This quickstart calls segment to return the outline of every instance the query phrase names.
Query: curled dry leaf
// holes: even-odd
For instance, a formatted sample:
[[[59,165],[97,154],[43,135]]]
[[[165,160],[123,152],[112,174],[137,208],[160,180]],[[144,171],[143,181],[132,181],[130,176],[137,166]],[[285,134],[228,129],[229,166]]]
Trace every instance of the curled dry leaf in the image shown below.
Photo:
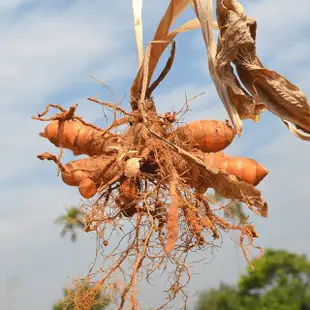
[[[133,4],[134,24],[136,41],[138,56],[138,67],[139,69],[142,64],[144,55],[143,40],[143,35],[142,16],[141,18],[142,12],[142,8],[143,0],[133,0],[132,4]]]
[[[260,102],[264,103],[267,109],[282,119],[290,122],[295,125],[297,130],[299,129],[309,134],[310,132],[310,108],[305,95],[301,90],[290,82],[283,76],[273,71],[253,65],[243,64],[238,63],[237,68],[241,79],[244,80],[246,79],[252,83],[253,95],[256,101],[260,100]]]
[[[193,0],[192,4],[194,8],[201,25],[201,29],[204,41],[206,46],[208,59],[208,64],[209,72],[219,96],[220,97],[235,128],[237,133],[240,135],[242,131],[242,125],[237,109],[232,100],[229,88],[218,76],[215,67],[216,46],[214,41],[213,34],[213,10],[212,1],[206,0]]]
[[[310,141],[310,135],[307,134],[307,135],[299,130],[294,126],[287,121],[283,120],[283,122],[294,135],[299,138],[306,141]]]
[[[218,75],[221,79],[229,88],[229,92],[233,99],[232,101],[236,107],[241,118],[243,119],[250,118],[256,120],[265,108],[281,118],[294,124],[297,128],[302,130],[307,133],[310,133],[310,108],[305,95],[301,90],[290,82],[284,77],[276,72],[268,69],[264,67],[256,53],[256,48],[255,44],[256,36],[256,21],[244,14],[243,9],[237,0],[217,0],[217,19],[220,30],[220,36],[218,42],[215,67]],[[231,64],[235,65],[242,84],[246,87],[247,91],[243,89],[233,72]]]
[[[215,60],[215,69],[218,76],[227,86],[231,101],[235,106],[241,119],[245,119],[249,118],[255,120],[257,120],[264,108],[263,104],[257,104],[252,97],[244,90],[233,72],[232,62],[239,56],[237,55],[250,48],[254,44],[254,40],[251,35],[250,31],[241,31],[241,28],[245,25],[248,27],[255,27],[252,20],[249,21],[241,18],[237,15],[232,13],[228,10],[224,11],[218,2],[217,11],[217,16],[220,29],[220,37],[218,41],[217,52]]]

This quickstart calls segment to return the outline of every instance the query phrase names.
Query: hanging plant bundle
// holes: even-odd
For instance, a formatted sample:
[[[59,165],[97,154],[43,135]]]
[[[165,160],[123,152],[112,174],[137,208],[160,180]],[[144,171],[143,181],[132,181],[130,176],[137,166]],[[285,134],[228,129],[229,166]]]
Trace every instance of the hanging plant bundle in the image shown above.
[[[142,22],[141,18],[142,0],[133,0],[136,39],[138,52],[138,71],[130,90],[131,111],[126,111],[113,103],[103,102],[91,97],[87,99],[113,111],[116,116],[108,128],[99,128],[76,115],[77,106],[72,106],[67,110],[57,105],[48,105],[44,111],[33,119],[48,122],[40,136],[48,140],[61,150],[60,157],[46,152],[37,156],[42,160],[50,160],[56,163],[64,183],[77,188],[82,197],[91,200],[83,206],[85,213],[85,231],[96,231],[101,239],[101,245],[106,247],[105,262],[96,272],[92,271],[88,277],[100,276],[99,284],[103,286],[119,309],[140,309],[137,294],[138,281],[143,277],[149,282],[155,270],[166,270],[168,262],[176,268],[168,275],[171,285],[161,309],[180,293],[187,297],[184,289],[191,275],[185,263],[189,253],[199,250],[203,251],[225,232],[232,230],[240,232],[239,244],[248,260],[248,248],[244,243],[245,237],[251,246],[262,251],[254,242],[258,235],[253,225],[246,222],[234,225],[224,218],[222,208],[211,203],[205,191],[212,188],[218,196],[243,203],[258,216],[267,217],[269,208],[256,187],[266,176],[269,171],[254,159],[224,155],[224,151],[242,131],[242,119],[258,120],[261,113],[266,109],[279,116],[293,134],[304,140],[309,140],[310,126],[310,109],[305,96],[300,90],[281,75],[264,67],[258,57],[255,48],[256,22],[244,14],[241,4],[236,0],[216,0],[217,23],[212,20],[212,0],[171,0],[169,5],[157,28],[153,39],[144,50],[142,36]],[[181,32],[201,28],[207,51],[210,74],[230,119],[225,121],[204,119],[178,126],[178,113],[169,111],[164,115],[158,114],[152,93],[163,80],[172,66],[176,48],[175,37]],[[191,4],[197,17],[174,30],[170,29],[174,22]],[[171,46],[171,54],[161,74],[157,78],[153,78],[154,71],[167,46]],[[75,156],[83,154],[88,157],[62,164],[61,155],[64,149],[70,150]],[[213,43],[213,29],[219,30],[218,44]],[[58,113],[50,117],[45,116],[51,108],[58,109]],[[112,235],[117,246],[110,249],[112,241],[108,240]],[[122,125],[122,133],[115,133],[114,129]],[[232,63],[236,68],[237,74],[232,69]],[[240,79],[247,91],[239,84]],[[122,275],[123,279],[119,280],[116,275]]]

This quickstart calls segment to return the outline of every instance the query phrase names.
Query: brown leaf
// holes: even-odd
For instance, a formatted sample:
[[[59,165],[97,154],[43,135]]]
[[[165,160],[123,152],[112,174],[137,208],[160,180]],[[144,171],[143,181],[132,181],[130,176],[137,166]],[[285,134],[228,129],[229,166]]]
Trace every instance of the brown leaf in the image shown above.
[[[245,91],[234,74],[231,63],[233,63],[242,52],[241,51],[247,51],[249,48],[249,53],[254,53],[254,59],[255,57],[255,42],[251,35],[250,29],[257,27],[255,21],[247,19],[245,15],[241,13],[241,9],[238,10],[242,16],[240,17],[233,11],[227,9],[227,7],[222,3],[225,1],[217,1],[217,17],[220,30],[220,37],[218,41],[217,52],[215,63],[215,69],[220,79],[227,85],[232,103],[236,106],[239,116],[243,119],[249,119],[258,120],[259,116],[264,111],[264,106],[254,101],[254,98]]]
[[[147,82],[146,86],[148,87],[151,79],[159,60],[166,48],[173,39],[169,37],[170,41],[168,41],[168,36],[169,30],[171,26],[174,22],[177,17],[184,11],[189,4],[191,0],[171,0],[169,5],[157,28],[157,30],[154,36],[152,41],[149,43],[153,45],[151,48],[150,55],[146,55],[145,57],[149,57],[148,64],[147,72],[146,74],[146,69],[141,66],[139,71],[132,85],[131,90],[131,96],[136,99],[138,98],[142,88],[144,75],[147,74],[147,78]],[[157,41],[166,41],[158,43],[160,42],[155,43]]]
[[[237,0],[217,0],[217,19],[220,30],[220,34],[217,51],[215,68],[218,75],[224,83],[229,86],[229,92],[241,118],[250,118],[256,120],[265,108],[281,118],[282,120],[291,122],[295,125],[297,129],[292,126],[288,126],[291,132],[296,136],[306,140],[310,140],[297,130],[300,129],[307,133],[310,133],[310,108],[305,95],[300,89],[290,82],[283,76],[274,71],[268,69],[264,67],[256,53],[256,48],[255,44],[256,36],[256,21],[250,18],[243,13],[243,9]],[[232,70],[231,63],[235,65],[240,79],[242,83],[246,88],[249,94],[243,90]]]
[[[308,135],[299,130],[291,124],[288,122],[284,120],[283,121],[284,123],[293,134],[297,137],[301,139],[306,141],[310,141],[310,135]]]
[[[169,33],[168,36],[168,40],[172,40],[175,36],[175,35],[179,33],[186,32],[197,29],[201,29],[201,25],[199,21],[199,19],[195,18],[188,21],[174,30]],[[212,23],[214,29],[219,30],[219,29],[218,25],[216,21],[213,21],[213,25]]]
[[[282,119],[293,123],[297,128],[302,129],[305,133],[310,133],[310,108],[305,95],[300,89],[290,82],[283,76],[274,71],[254,65],[243,63],[238,63],[238,71],[241,76],[252,84],[253,92],[253,96],[255,100],[264,103],[268,110]],[[292,127],[287,127],[293,132]]]
[[[142,12],[142,8],[143,0],[133,0],[132,5],[133,3],[134,26],[135,24],[135,35],[137,48],[138,56],[138,68],[140,68],[142,64],[143,60],[143,51],[144,53],[143,44],[143,31],[142,16],[141,18]]]
[[[197,16],[200,22],[203,38],[206,46],[208,59],[208,66],[210,74],[219,95],[235,128],[237,133],[241,135],[242,129],[242,124],[239,116],[236,107],[232,101],[232,96],[230,95],[229,88],[219,77],[215,69],[216,46],[214,42],[213,35],[213,14],[212,1],[206,0],[193,0],[193,5]]]

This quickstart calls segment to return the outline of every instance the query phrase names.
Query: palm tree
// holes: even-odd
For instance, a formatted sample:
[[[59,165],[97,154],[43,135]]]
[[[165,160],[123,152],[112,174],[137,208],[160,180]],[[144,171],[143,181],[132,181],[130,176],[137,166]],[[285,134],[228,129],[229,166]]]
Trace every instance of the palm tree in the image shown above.
[[[76,241],[77,237],[76,229],[83,229],[84,227],[84,215],[82,211],[75,207],[70,207],[66,212],[65,214],[60,216],[56,219],[56,223],[64,226],[61,232],[60,236],[63,237],[69,232],[71,233],[71,241],[74,242]]]
[[[61,237],[63,237],[68,233],[72,234],[71,235],[71,240],[73,243],[72,250],[73,266],[73,270],[76,272],[78,268],[78,258],[76,245],[75,241],[77,240],[77,234],[76,230],[80,229],[84,229],[84,214],[82,211],[75,207],[69,207],[71,208],[67,209],[65,214],[60,216],[56,219],[56,223],[64,226],[60,234]]]

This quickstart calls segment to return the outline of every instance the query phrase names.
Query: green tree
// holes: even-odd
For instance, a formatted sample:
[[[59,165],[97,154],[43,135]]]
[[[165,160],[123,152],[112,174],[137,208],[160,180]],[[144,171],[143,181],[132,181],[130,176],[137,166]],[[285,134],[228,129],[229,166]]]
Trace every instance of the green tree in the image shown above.
[[[196,310],[220,310],[241,309],[240,299],[238,296],[236,288],[234,286],[230,286],[222,283],[217,289],[211,289],[201,294],[199,300]]]
[[[75,305],[76,300],[78,300],[78,298],[76,298],[77,292],[81,294],[93,289],[95,285],[85,284],[87,283],[83,283],[78,286],[78,287],[74,289],[70,289],[66,288],[64,290],[64,297],[53,306],[53,310],[73,310]],[[107,308],[109,304],[109,299],[105,296],[103,294],[101,290],[99,290],[95,296],[94,300],[93,301],[90,306],[84,309],[87,310],[103,310]],[[81,303],[79,306],[83,306]]]
[[[61,232],[60,236],[63,237],[69,232],[71,233],[71,239],[74,243],[76,241],[77,237],[76,229],[83,229],[84,227],[84,215],[82,211],[75,207],[70,207],[66,212],[65,214],[60,216],[56,219],[56,223],[64,226]]]
[[[231,310],[235,309],[246,310],[310,310],[310,263],[304,255],[300,255],[282,250],[276,250],[268,249],[261,260],[253,261],[254,270],[248,269],[245,275],[241,276],[239,282],[234,286],[229,286],[222,283],[219,288],[209,290],[201,294],[196,309],[199,310]]]
[[[77,262],[78,258],[76,245],[77,235],[77,230],[83,230],[84,228],[84,214],[79,208],[75,207],[71,207],[66,210],[66,213],[60,216],[56,219],[56,223],[62,225],[63,227],[62,232],[61,230],[60,236],[63,237],[68,233],[70,233],[71,237],[71,241],[73,242],[72,248],[73,266],[74,270],[77,270],[78,263]]]

